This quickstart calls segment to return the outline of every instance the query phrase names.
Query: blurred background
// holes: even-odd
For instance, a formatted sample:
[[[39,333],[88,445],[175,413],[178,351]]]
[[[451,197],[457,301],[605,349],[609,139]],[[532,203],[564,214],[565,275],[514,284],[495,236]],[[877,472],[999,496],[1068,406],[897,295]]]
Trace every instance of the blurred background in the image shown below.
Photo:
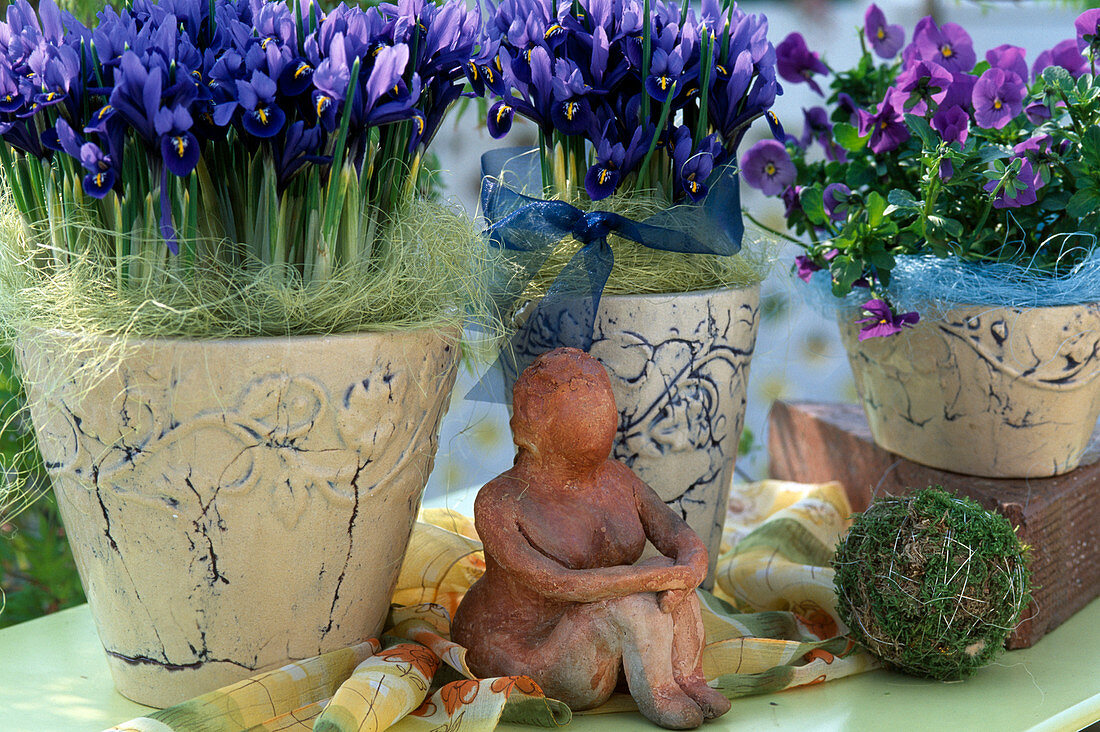
[[[746,428],[737,470],[739,482],[766,477],[766,419],[774,400],[855,401],[854,385],[832,316],[812,306],[789,271],[796,247],[787,245],[763,287],[760,330],[751,370]],[[13,521],[0,525],[0,587],[7,605],[0,615],[0,628],[83,602],[83,596],[52,497],[48,492]],[[1029,64],[1041,51],[1074,34],[1073,21],[1087,3],[1049,0],[1038,2],[975,2],[920,0],[877,0],[890,22],[904,25],[909,39],[916,20],[931,13],[940,22],[958,22],[971,33],[980,60],[988,49],[1007,42],[1026,48]],[[463,367],[441,430],[439,449],[424,500],[445,503],[467,488],[479,486],[511,465],[513,452],[505,406],[463,400],[479,374]],[[824,0],[750,0],[739,4],[746,12],[766,14],[770,24],[770,39],[776,44],[797,29],[832,68],[848,68],[859,58],[858,30],[868,3]],[[475,214],[482,153],[501,143],[491,139],[477,118],[476,105],[472,105],[440,132],[432,146],[438,157],[442,193]],[[800,135],[802,110],[822,103],[806,86],[786,85],[774,108],[790,134]],[[743,204],[766,224],[782,229],[782,204],[743,187]],[[12,372],[10,354],[0,351],[0,424],[4,424],[19,389]],[[0,451],[6,465],[27,443],[27,436],[10,429],[0,435]],[[105,4],[99,0],[57,0],[87,22]],[[534,134],[517,126],[504,144],[533,144]],[[759,121],[743,145],[743,150],[768,133],[765,123]],[[0,12],[8,5],[0,0]]]

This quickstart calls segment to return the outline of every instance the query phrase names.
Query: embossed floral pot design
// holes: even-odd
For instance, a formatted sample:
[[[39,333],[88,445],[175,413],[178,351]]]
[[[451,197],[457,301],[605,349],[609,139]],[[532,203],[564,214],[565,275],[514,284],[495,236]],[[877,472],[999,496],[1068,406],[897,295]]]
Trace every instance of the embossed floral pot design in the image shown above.
[[[605,295],[600,299],[590,352],[609,372],[620,419],[613,455],[627,464],[661,496],[702,538],[709,552],[710,568],[705,586],[712,587],[738,447],[744,422],[750,361],[753,354],[759,319],[759,285],[746,287],[657,295]],[[551,339],[570,333],[578,319],[574,308],[564,307],[560,311],[536,310],[535,314],[553,323],[529,328],[530,338],[521,348],[538,354],[550,348]],[[540,333],[547,337],[540,345]]]
[[[163,707],[285,663],[356,643],[380,631],[436,450],[438,426],[448,402],[456,373],[457,334],[424,329],[397,333],[214,341],[158,340],[126,342],[104,366],[89,365],[95,345],[62,333],[39,333],[23,342],[20,354],[32,415],[80,575],[117,689],[131,700]]]
[[[896,336],[858,341],[859,326],[850,312],[841,315],[841,333],[875,442],[887,450],[919,463],[958,473],[999,478],[1038,478],[1070,472],[1077,466],[1092,436],[1100,408],[1100,303],[1077,306],[1019,309],[961,305],[936,318],[927,317],[915,327]]]

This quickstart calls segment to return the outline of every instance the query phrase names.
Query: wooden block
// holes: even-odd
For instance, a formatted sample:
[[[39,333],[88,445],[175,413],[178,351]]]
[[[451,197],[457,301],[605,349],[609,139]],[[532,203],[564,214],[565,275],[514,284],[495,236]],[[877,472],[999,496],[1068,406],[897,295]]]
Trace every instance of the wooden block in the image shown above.
[[[902,495],[934,484],[972,498],[984,507],[1003,513],[1016,528],[1022,540],[1032,547],[1032,602],[1007,644],[1009,649],[1028,647],[1100,594],[1100,429],[1095,434],[1081,467],[1070,473],[1052,478],[1017,480],[982,478],[947,472],[908,461],[875,445],[862,409],[858,405],[776,402],[770,412],[768,446],[771,477],[779,479],[812,483],[836,480],[844,485],[855,512],[864,510],[875,496]]]

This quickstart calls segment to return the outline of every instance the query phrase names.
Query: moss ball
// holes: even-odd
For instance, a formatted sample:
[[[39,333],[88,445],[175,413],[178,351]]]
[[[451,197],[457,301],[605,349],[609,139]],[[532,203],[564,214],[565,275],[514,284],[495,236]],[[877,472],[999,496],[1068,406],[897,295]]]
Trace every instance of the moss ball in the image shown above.
[[[839,614],[850,629],[850,636],[893,669],[920,676],[943,680],[961,679],[990,662],[1001,649],[1030,599],[1026,550],[1005,517],[984,509],[972,500],[931,488],[906,497],[889,497],[878,500],[857,517],[849,532],[839,543],[833,562]]]

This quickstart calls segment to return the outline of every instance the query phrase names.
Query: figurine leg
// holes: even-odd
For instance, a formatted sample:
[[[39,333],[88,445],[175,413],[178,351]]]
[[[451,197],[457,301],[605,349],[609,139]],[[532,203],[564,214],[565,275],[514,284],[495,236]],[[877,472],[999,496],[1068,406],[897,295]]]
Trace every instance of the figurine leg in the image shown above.
[[[672,612],[673,626],[672,662],[674,676],[681,689],[699,705],[706,719],[711,719],[725,714],[731,707],[730,701],[720,692],[707,684],[702,667],[702,654],[705,640],[698,596],[692,591]]]
[[[674,637],[673,618],[659,610],[655,594],[644,593],[593,604],[604,604],[619,632],[622,644],[622,662],[631,694],[643,715],[660,726],[671,729],[692,729],[702,724],[704,714],[699,705],[677,684],[672,665]]]
[[[697,703],[706,719],[711,719],[725,714],[731,707],[730,701],[720,692],[707,685],[702,666],[702,653],[705,643],[705,637],[698,597],[694,592],[690,592],[671,613],[673,628],[673,637],[671,658],[674,678],[685,694]],[[641,565],[660,566],[671,566],[674,562],[666,557],[654,557],[643,561]]]
[[[624,597],[575,605],[566,610],[552,631],[534,646],[498,637],[492,648],[485,647],[475,656],[485,661],[472,669],[475,673],[494,675],[529,675],[537,681],[548,696],[563,701],[575,710],[594,708],[609,698],[618,682],[620,663],[624,669],[631,694],[643,715],[658,725],[671,729],[692,729],[702,724],[703,714],[699,705],[681,689],[674,676],[672,665],[673,618],[659,610],[654,593],[642,593]]]

